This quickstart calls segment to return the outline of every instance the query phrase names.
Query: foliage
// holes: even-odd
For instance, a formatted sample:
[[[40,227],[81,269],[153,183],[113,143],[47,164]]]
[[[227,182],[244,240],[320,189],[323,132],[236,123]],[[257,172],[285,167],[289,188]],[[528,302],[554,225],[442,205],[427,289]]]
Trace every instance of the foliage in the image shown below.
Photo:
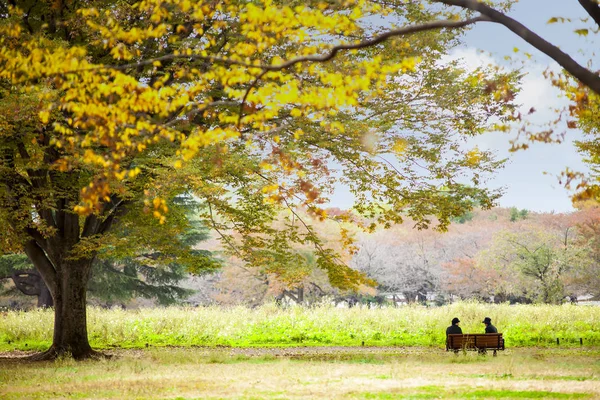
[[[273,232],[269,227],[273,212],[265,209],[265,201],[286,205],[297,203],[296,198],[318,214],[322,187],[330,187],[323,161],[331,156],[343,165],[349,183],[360,196],[359,210],[368,214],[379,206],[367,199],[366,181],[373,198],[383,198],[393,206],[381,214],[380,222],[399,221],[406,212],[426,227],[429,214],[437,214],[442,228],[452,216],[470,208],[462,199],[474,198],[489,206],[496,195],[485,190],[467,188],[454,182],[453,176],[471,169],[476,184],[481,173],[498,167],[484,152],[462,154],[448,136],[482,132],[487,118],[508,112],[507,101],[498,98],[454,66],[434,67],[437,59],[456,39],[452,33],[418,35],[414,41],[399,40],[394,47],[367,49],[355,56],[340,56],[327,65],[294,64],[288,69],[279,66],[295,55],[314,54],[331,48],[315,39],[322,34],[342,39],[372,33],[360,23],[361,16],[382,10],[357,3],[351,15],[309,6],[294,9],[267,2],[262,4],[172,2],[164,5],[158,0],[139,3],[132,7],[120,3],[118,13],[102,2],[69,14],[62,24],[73,40],[66,44],[52,38],[59,34],[51,29],[45,38],[37,35],[44,27],[32,15],[44,15],[43,5],[31,7],[27,30],[23,28],[19,9],[9,9],[10,18],[4,19],[3,80],[21,89],[3,94],[8,133],[14,130],[20,118],[26,118],[30,127],[25,147],[29,156],[18,159],[25,171],[40,167],[40,157],[51,148],[54,156],[44,155],[60,174],[71,177],[76,170],[84,175],[68,184],[81,194],[68,201],[82,216],[103,210],[108,195],[135,199],[146,189],[147,208],[163,223],[167,207],[160,198],[183,184],[211,206],[205,217],[231,220],[243,233],[242,253],[248,262],[290,265],[299,260],[286,254],[287,242],[306,241],[320,245],[313,231],[291,226],[284,232]],[[416,186],[411,182],[424,179],[406,163],[402,174],[365,156],[364,123],[350,122],[360,108],[379,117],[365,128],[375,128],[383,135],[378,152],[396,151],[402,159],[423,161],[440,183]],[[325,249],[320,249],[318,261],[336,285],[349,285],[361,278],[345,268]],[[403,22],[421,21],[441,14],[409,7],[386,10]],[[402,112],[411,115],[408,126],[391,126],[386,102],[407,103]],[[401,100],[412,96],[409,88],[430,90],[433,101],[412,105]],[[425,141],[406,130],[419,131],[425,121],[431,122]],[[154,152],[165,160],[150,164],[143,157]],[[510,83],[510,77],[482,71],[483,75]],[[53,234],[52,224],[34,227],[44,234]],[[446,123],[448,114],[462,114],[453,126]],[[413,74],[410,79],[389,79],[393,74]],[[232,190],[240,201],[233,201],[222,187]],[[423,60],[420,52],[427,47],[433,54]],[[25,220],[12,221],[17,234]],[[156,37],[165,37],[165,45],[155,46]],[[452,100],[459,94],[466,99],[464,105]],[[454,82],[451,89],[438,85],[442,81]],[[44,141],[35,138],[38,130],[44,130]],[[230,225],[219,219],[216,223],[223,230]],[[247,250],[259,248],[264,250],[247,255]],[[252,224],[246,219],[249,214],[255,216]],[[271,238],[254,234],[269,232]]]
[[[306,308],[302,307],[279,308],[272,304],[256,308],[236,307],[165,308],[133,310],[107,310],[94,308],[90,310],[89,333],[92,344],[97,347],[145,348],[146,344],[157,346],[173,345],[182,346],[215,346],[219,345],[239,347],[266,346],[361,346],[363,341],[368,345],[421,346],[444,346],[445,330],[453,316],[459,316],[464,332],[483,332],[485,326],[480,322],[484,316],[490,316],[494,324],[505,336],[507,346],[555,346],[557,336],[566,345],[579,345],[579,337],[588,345],[600,345],[600,333],[597,322],[600,317],[600,308],[571,305],[494,305],[469,302],[437,307],[412,306],[395,308],[374,308],[358,307],[343,309],[326,306]],[[48,345],[52,335],[52,313],[45,311],[9,312],[4,315],[0,329],[0,349],[40,349]]]
[[[346,265],[337,253],[326,246],[313,227],[297,216],[300,205],[319,218],[328,217],[322,206],[336,181],[342,180],[357,197],[356,212],[377,218],[376,223],[388,226],[409,216],[423,229],[435,223],[445,230],[451,218],[465,213],[475,202],[490,208],[499,193],[481,187],[482,177],[500,166],[490,153],[461,146],[467,136],[480,134],[494,121],[511,117],[517,74],[486,70],[469,73],[453,65],[439,65],[440,56],[459,41],[451,29],[469,25],[474,21],[441,20],[445,12],[408,3],[393,8],[365,1],[297,3],[229,0],[225,1],[147,0],[133,4],[119,1],[62,2],[21,0],[2,7],[0,17],[0,222],[9,228],[0,233],[3,251],[26,251],[59,303],[55,309],[61,330],[58,352],[64,351],[85,334],[85,287],[93,260],[106,249],[120,256],[136,256],[143,251],[160,251],[162,264],[176,261],[194,273],[215,267],[206,255],[189,252],[181,254],[172,239],[185,230],[181,208],[171,201],[184,193],[193,193],[206,207],[198,211],[202,220],[217,231],[232,252],[250,266],[268,266],[275,275],[307,263],[296,251],[296,244],[313,246],[318,267],[325,271],[332,286],[352,289],[370,281]],[[401,110],[410,120],[390,126],[386,121],[400,121],[389,101],[401,103],[423,89],[423,96]],[[380,13],[404,27],[378,36],[382,28],[367,22]],[[291,212],[282,230],[273,226],[282,208]],[[127,240],[117,240],[112,228],[128,230]],[[77,356],[85,357],[92,349],[82,343]],[[331,169],[335,163],[341,167],[342,177]]]
[[[88,283],[89,297],[102,304],[113,304],[119,302],[124,302],[137,297],[155,299],[162,305],[170,304],[181,301],[193,292],[176,285],[186,278],[191,267],[175,261],[164,263],[160,261],[165,255],[150,248],[143,249],[141,246],[132,250],[128,249],[126,253],[120,252],[113,247],[106,248],[94,262],[92,268],[92,276]],[[214,264],[211,268],[208,262],[205,269],[212,270],[219,266],[219,262],[210,251],[193,249],[201,242],[209,238],[208,229],[197,218],[198,203],[188,196],[179,196],[172,201],[183,208],[183,212],[188,225],[181,235],[170,238],[174,245],[178,245],[180,254],[198,255],[203,260]],[[35,268],[25,254],[8,254],[0,257],[0,276],[10,277],[12,271],[31,270]],[[115,242],[122,241],[135,234],[133,230],[121,226],[113,232]]]
[[[527,209],[523,209],[519,211],[516,207],[511,207],[510,212],[510,221],[513,222],[517,221],[521,219],[526,219],[528,214],[529,213]]]
[[[453,218],[452,221],[453,223],[457,223],[462,224],[472,220],[474,216],[473,212],[471,211],[467,211],[467,212],[460,216]]]
[[[118,245],[105,248],[99,255],[94,264],[88,288],[92,296],[106,303],[112,303],[124,301],[137,297],[156,299],[162,305],[175,303],[184,299],[193,292],[177,285],[188,276],[188,271],[212,271],[220,266],[220,261],[209,251],[196,249],[196,247],[209,238],[209,231],[196,215],[200,206],[197,200],[187,194],[173,198],[173,204],[182,207],[183,219],[187,224],[180,234],[170,238],[172,256],[150,247],[145,248],[140,245],[132,249],[117,249]],[[117,226],[113,233],[116,243],[134,235],[137,229],[134,225],[126,226]],[[187,254],[190,260],[199,259],[203,261],[203,265],[187,265],[182,262]],[[145,230],[142,234],[148,234]]]
[[[417,298],[421,301],[432,295],[441,299],[442,294],[449,294],[465,298],[475,297],[481,299],[489,298],[488,288],[493,285],[493,281],[485,282],[491,278],[477,268],[469,269],[471,262],[481,250],[487,247],[494,233],[505,228],[506,222],[502,220],[491,221],[489,215],[505,214],[507,210],[496,208],[489,211],[476,210],[469,222],[451,224],[447,232],[441,233],[433,231],[419,231],[408,224],[362,236],[357,241],[358,250],[352,261],[353,265],[377,281],[379,291],[388,294],[403,294],[407,301],[413,301]]]
[[[576,245],[588,248],[589,261],[578,268],[576,274],[575,283],[581,286],[585,292],[596,297],[600,296],[600,208],[597,202],[588,202],[585,204],[577,204],[580,209],[580,215],[577,219],[577,230],[579,234],[576,240]]]
[[[427,298],[427,294],[434,292],[439,288],[440,276],[440,265],[445,261],[441,243],[441,238],[429,232],[414,232],[410,235],[403,234],[397,230],[390,231],[381,231],[363,238],[358,243],[358,250],[352,261],[355,268],[365,273],[371,278],[377,281],[379,292],[387,294],[403,294],[407,302],[413,302],[417,300],[424,303]]]
[[[538,302],[560,304],[569,293],[567,286],[570,277],[574,276],[577,270],[588,262],[587,248],[575,245],[573,236],[568,229],[564,232],[558,232],[534,230],[526,230],[522,232],[502,232],[495,237],[493,245],[486,251],[482,253],[479,262],[489,265],[501,274],[501,279],[496,288],[498,294],[515,294],[524,296]]]

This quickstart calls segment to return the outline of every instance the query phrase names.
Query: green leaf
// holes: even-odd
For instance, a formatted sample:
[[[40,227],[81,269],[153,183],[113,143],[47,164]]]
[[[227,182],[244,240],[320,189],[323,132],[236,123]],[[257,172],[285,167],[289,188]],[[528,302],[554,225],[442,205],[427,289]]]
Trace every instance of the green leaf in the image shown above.
[[[582,36],[587,36],[589,32],[589,30],[587,29],[579,29],[575,30],[575,33]]]

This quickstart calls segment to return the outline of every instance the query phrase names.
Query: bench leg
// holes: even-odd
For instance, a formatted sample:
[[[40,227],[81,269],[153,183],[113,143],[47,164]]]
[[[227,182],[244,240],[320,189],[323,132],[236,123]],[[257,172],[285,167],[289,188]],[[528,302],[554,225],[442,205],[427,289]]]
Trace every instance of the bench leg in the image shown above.
[[[494,350],[493,352],[493,356],[496,357],[497,355],[497,350]]]

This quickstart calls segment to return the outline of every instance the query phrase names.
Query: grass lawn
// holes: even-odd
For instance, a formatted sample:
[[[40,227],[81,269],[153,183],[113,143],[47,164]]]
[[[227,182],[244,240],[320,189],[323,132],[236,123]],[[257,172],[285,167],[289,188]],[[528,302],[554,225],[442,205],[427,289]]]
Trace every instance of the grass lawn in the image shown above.
[[[542,398],[547,399],[600,398],[600,348],[515,348],[499,353],[498,357],[480,356],[472,352],[456,355],[437,348],[418,347],[348,348],[341,347],[216,349],[200,348],[151,348],[143,350],[112,350],[114,357],[108,360],[78,362],[68,359],[42,363],[29,363],[13,358],[0,358],[0,399],[94,398],[111,399],[135,398],[140,399],[230,399],[286,399],[290,398],[357,399],[419,399],[452,398],[483,399]],[[10,357],[16,353],[4,353]]]
[[[555,347],[559,337],[561,346],[579,347],[581,339],[585,346],[600,346],[600,307],[591,307],[571,305],[500,305],[467,302],[438,307],[417,306],[378,308],[355,307],[350,309],[340,309],[329,306],[280,308],[272,304],[256,308],[214,306],[193,308],[174,307],[132,310],[108,310],[88,307],[88,333],[92,347],[100,349],[172,346],[284,347],[295,346],[359,346],[363,343],[368,346],[411,346],[436,348],[444,345],[446,328],[454,316],[460,317],[463,332],[484,333],[483,317],[489,316],[504,337],[507,347]],[[54,316],[52,310],[34,310],[25,312],[0,312],[0,351],[47,349],[51,344]]]

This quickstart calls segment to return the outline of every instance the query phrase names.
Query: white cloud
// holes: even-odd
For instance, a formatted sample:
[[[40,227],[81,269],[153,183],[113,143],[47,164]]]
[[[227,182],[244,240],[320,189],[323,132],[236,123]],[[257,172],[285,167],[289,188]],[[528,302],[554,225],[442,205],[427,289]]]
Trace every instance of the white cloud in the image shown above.
[[[568,211],[572,209],[569,192],[560,186],[556,176],[567,167],[579,170],[587,170],[576,150],[573,141],[581,138],[581,132],[569,130],[562,145],[554,145],[539,143],[533,144],[528,150],[509,153],[510,145],[509,141],[516,136],[521,124],[515,124],[514,131],[506,133],[491,132],[469,141],[469,145],[488,150],[493,150],[499,158],[509,158],[509,163],[488,183],[493,187],[504,186],[507,192],[499,202],[504,206],[515,206],[536,211]],[[557,118],[556,109],[564,108],[568,101],[561,96],[559,90],[552,86],[551,82],[544,77],[544,72],[550,66],[528,62],[521,67],[522,78],[520,84],[521,89],[514,102],[521,105],[520,112],[531,123],[542,126]],[[502,67],[504,63],[496,59],[488,53],[483,53],[474,48],[459,48],[444,59],[448,61],[461,60],[465,69],[472,71],[476,68],[497,65]],[[532,107],[536,110],[533,114],[527,115]]]

